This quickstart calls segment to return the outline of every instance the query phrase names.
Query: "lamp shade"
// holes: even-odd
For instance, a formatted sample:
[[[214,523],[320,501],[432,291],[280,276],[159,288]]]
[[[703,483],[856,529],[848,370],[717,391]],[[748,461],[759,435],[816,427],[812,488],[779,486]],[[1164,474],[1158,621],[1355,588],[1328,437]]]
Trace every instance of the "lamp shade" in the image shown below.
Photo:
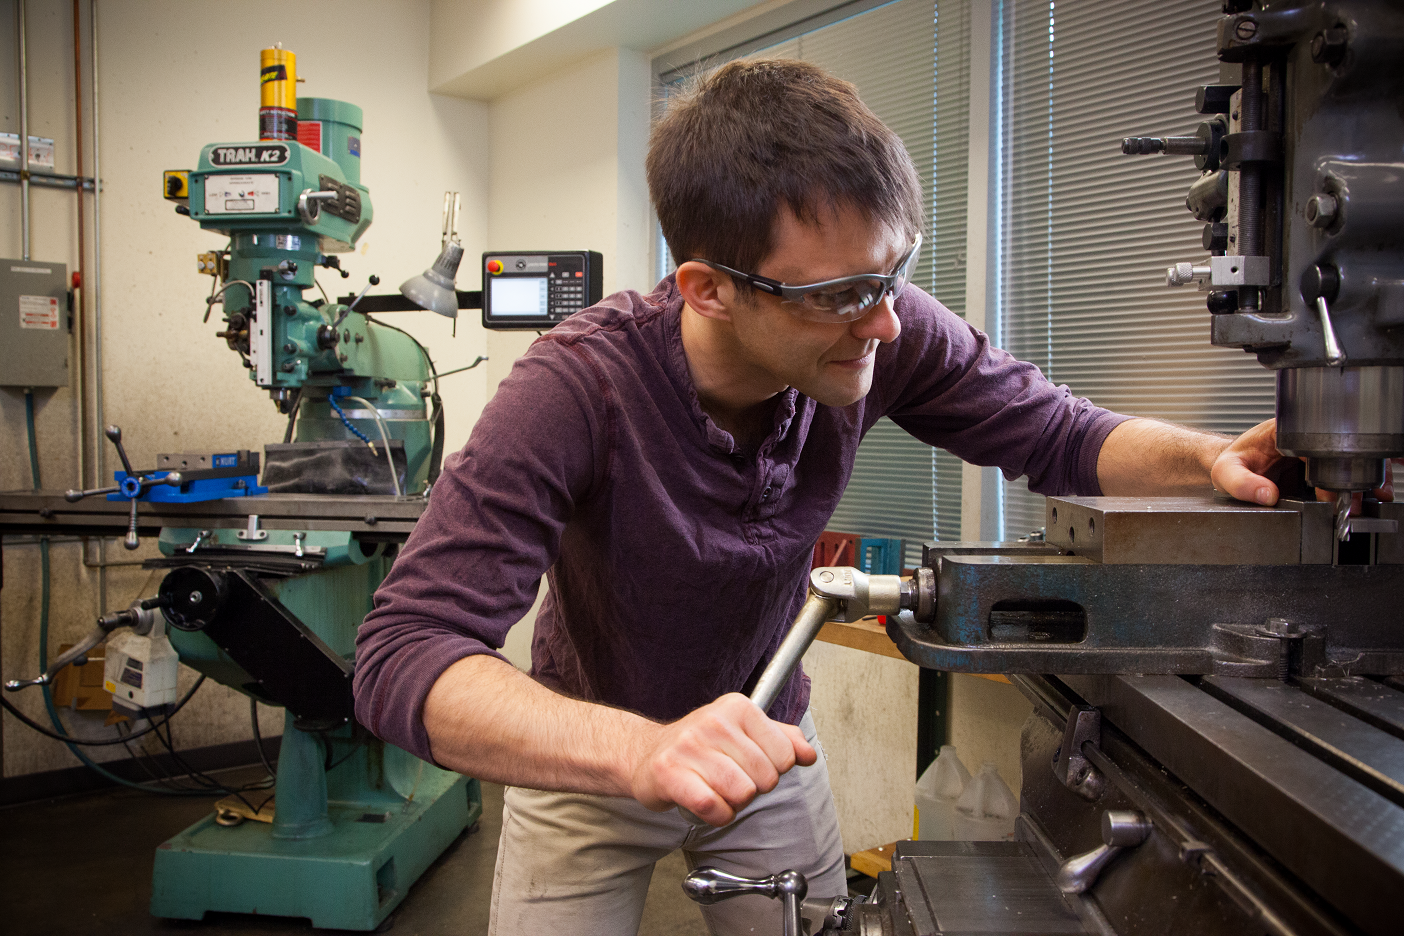
[[[450,318],[456,318],[458,313],[458,303],[455,286],[456,274],[463,255],[461,244],[450,241],[445,247],[433,265],[422,274],[411,278],[400,286],[401,294],[420,307]]]

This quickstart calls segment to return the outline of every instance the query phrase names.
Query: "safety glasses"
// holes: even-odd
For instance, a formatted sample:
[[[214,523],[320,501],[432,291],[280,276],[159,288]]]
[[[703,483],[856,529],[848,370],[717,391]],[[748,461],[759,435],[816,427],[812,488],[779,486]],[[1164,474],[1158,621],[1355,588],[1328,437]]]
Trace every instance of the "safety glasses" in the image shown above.
[[[698,260],[715,269],[737,278],[761,291],[781,298],[791,313],[804,320],[826,323],[844,323],[860,319],[890,292],[896,300],[910,281],[922,242],[922,235],[918,233],[914,242],[891,273],[854,275],[806,285],[788,285],[767,277],[742,272],[709,260]]]

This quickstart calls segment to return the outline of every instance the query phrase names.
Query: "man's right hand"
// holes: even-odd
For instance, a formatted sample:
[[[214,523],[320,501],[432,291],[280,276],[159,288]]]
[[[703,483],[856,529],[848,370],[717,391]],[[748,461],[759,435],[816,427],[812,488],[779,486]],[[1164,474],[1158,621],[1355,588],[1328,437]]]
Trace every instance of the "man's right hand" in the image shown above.
[[[732,692],[671,724],[660,724],[632,712],[567,697],[551,691],[500,658],[480,654],[457,661],[442,673],[425,699],[422,718],[437,764],[483,780],[537,789],[632,797],[657,812],[679,804],[713,825],[725,825],[758,794],[773,790],[782,774],[794,766],[815,764],[818,755],[797,727],[772,721],[744,696]]]
[[[651,810],[663,811],[677,804],[716,827],[725,825],[758,795],[775,788],[781,775],[797,765],[809,766],[817,761],[817,753],[797,727],[773,721],[743,694],[730,693],[671,724],[652,726],[633,773],[632,796]]]

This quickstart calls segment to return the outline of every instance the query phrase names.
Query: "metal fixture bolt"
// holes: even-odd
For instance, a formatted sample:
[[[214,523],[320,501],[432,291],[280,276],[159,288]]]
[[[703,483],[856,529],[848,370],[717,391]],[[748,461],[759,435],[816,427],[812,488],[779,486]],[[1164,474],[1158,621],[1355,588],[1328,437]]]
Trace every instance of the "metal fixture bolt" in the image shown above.
[[[1338,66],[1344,60],[1347,50],[1347,32],[1344,27],[1338,26],[1319,32],[1311,41],[1310,50],[1313,62],[1331,66]]]
[[[1334,196],[1324,193],[1319,193],[1314,195],[1307,201],[1304,213],[1308,224],[1318,228],[1327,228],[1335,221],[1339,210],[1339,202]]]

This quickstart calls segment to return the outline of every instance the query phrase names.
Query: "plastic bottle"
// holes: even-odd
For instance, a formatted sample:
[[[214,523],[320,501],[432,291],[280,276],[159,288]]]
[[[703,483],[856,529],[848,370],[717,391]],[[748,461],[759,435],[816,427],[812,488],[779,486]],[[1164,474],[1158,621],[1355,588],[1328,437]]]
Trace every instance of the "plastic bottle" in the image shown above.
[[[955,805],[972,776],[959,759],[955,746],[943,745],[937,757],[923,773],[916,786],[915,797],[916,814],[914,818],[916,827],[916,838],[926,840],[950,840],[954,838],[953,822]]]
[[[1019,811],[1019,801],[999,775],[995,763],[986,761],[982,764],[979,771],[967,784],[955,807],[953,824],[954,838],[961,841],[1013,841],[1015,832],[1015,820]]]

